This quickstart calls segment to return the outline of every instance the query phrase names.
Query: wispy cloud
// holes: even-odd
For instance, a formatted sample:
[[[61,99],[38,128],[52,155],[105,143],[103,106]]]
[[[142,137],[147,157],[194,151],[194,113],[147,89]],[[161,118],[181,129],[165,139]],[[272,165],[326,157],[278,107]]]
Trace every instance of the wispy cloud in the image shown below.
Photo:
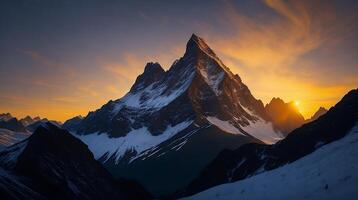
[[[270,21],[267,20],[267,16],[263,16],[256,18],[249,17],[240,13],[233,3],[228,3],[225,12],[225,20],[223,23],[230,25],[232,33],[231,36],[225,38],[218,36],[217,40],[220,47],[219,51],[232,58],[240,61],[245,65],[252,67],[259,67],[266,66],[271,68],[278,67],[284,67],[291,64],[295,61],[302,55],[320,47],[324,43],[330,40],[342,31],[346,31],[338,21],[333,8],[327,4],[311,3],[313,1],[293,1],[271,0],[265,0],[265,5],[273,11],[276,15],[272,16]]]
[[[346,38],[352,34],[352,30],[357,27],[354,22],[358,16],[345,16],[336,10],[331,1],[314,1],[304,0],[300,1],[282,0],[262,0],[266,12],[253,16],[249,16],[237,7],[234,2],[228,1],[221,13],[223,17],[220,23],[225,30],[224,34],[217,34],[216,29],[211,29],[211,40],[216,51],[223,57],[224,63],[236,73],[242,76],[243,80],[248,84],[255,96],[267,102],[274,96],[279,96],[288,101],[297,99],[301,99],[304,113],[307,117],[321,105],[329,107],[338,101],[341,96],[350,89],[356,87],[357,82],[356,78],[357,74],[352,73],[354,69],[345,70],[339,65],[339,59],[335,57],[335,63],[331,62],[330,58],[320,59],[316,57],[308,58],[310,54],[317,52],[324,52],[328,55],[334,55],[335,47],[347,43]],[[312,101],[316,98],[318,93],[322,99],[330,99],[330,101]]]
[[[101,65],[104,69],[110,73],[112,73],[117,76],[121,80],[125,79],[126,80],[124,81],[133,80],[143,71],[145,64],[145,63],[142,58],[141,58],[137,55],[129,53],[124,54],[120,57],[122,58],[117,61],[102,61]]]

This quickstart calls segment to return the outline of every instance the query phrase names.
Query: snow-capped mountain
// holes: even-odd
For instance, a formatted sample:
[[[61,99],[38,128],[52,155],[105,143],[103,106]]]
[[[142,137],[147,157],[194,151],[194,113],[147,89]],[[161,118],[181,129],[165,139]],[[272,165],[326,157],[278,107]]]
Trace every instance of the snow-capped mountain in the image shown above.
[[[41,120],[41,118],[37,116],[37,117],[32,118],[31,116],[26,116],[25,118],[18,120],[26,127],[36,122]]]
[[[7,148],[0,152],[0,198],[3,199],[147,199],[151,196],[133,182],[128,182],[124,180],[116,181],[103,167],[99,162],[94,159],[93,155],[85,144],[73,136],[68,132],[50,123],[46,123],[45,126],[38,127],[34,133],[27,139]]]
[[[20,132],[26,132],[26,128],[21,122],[17,120],[17,118],[12,117],[10,118],[5,118],[2,120],[0,120],[0,128],[3,129],[7,129],[11,131]]]
[[[207,190],[185,199],[190,200],[212,200],[210,199],[230,200],[243,199],[248,200],[267,199],[265,200],[288,199],[296,200],[307,199],[315,200],[358,199],[358,193],[357,189],[358,181],[357,171],[358,165],[358,125],[356,125],[345,137],[339,140],[323,146],[312,153],[294,162],[270,171],[259,174],[237,182],[225,184],[211,188]]]
[[[145,67],[144,73],[139,76],[130,90],[125,96],[117,100],[109,102],[94,112],[90,112],[77,126],[74,130],[76,136],[86,143],[97,159],[101,160],[113,174],[138,179],[154,193],[171,192],[186,184],[212,159],[224,148],[232,149],[249,142],[272,144],[281,139],[283,134],[274,130],[266,113],[263,103],[253,97],[250,91],[238,75],[234,75],[222,62],[202,38],[193,34],[186,46],[186,51],[183,57],[175,61],[167,72],[157,63],[148,63]],[[143,176],[143,168],[151,171],[151,175]],[[175,164],[171,164],[173,159],[177,159]],[[172,184],[166,184],[170,179]],[[175,175],[172,171],[178,171]]]
[[[1,113],[0,116],[0,121],[8,121],[13,118],[15,118],[9,113]]]
[[[61,127],[62,125],[62,123],[58,121],[53,120],[49,120],[46,118],[42,118],[44,119],[41,119],[37,121],[35,121],[26,127],[27,130],[31,132],[34,132],[38,127],[42,126],[46,126],[47,123],[50,123],[56,126]]]
[[[57,122],[52,120],[50,121],[46,118],[42,119],[39,117],[31,118],[33,117],[27,116],[19,120],[15,117],[14,117],[9,113],[3,113],[5,114],[0,114],[0,150],[1,150],[6,147],[10,146],[23,140],[30,136],[34,130],[41,125],[45,125],[48,122],[50,122],[58,126],[61,126],[60,122]]]
[[[2,113],[4,114],[0,114],[0,150],[1,150],[6,147],[16,143],[28,137],[31,133],[27,131],[25,126],[19,121],[9,113]]]
[[[317,119],[298,128],[293,131],[284,139],[273,145],[257,144],[246,144],[233,151],[229,150],[222,151],[200,174],[197,178],[193,181],[182,191],[181,195],[191,195],[220,184],[241,180],[254,175],[262,173],[266,171],[272,170],[293,162],[315,151],[325,145],[342,138],[350,132],[358,123],[358,88],[347,93],[341,101],[331,108],[328,112]],[[339,163],[339,165],[347,165],[344,163]],[[337,165],[333,161],[332,166]],[[296,172],[293,176],[299,175]]]

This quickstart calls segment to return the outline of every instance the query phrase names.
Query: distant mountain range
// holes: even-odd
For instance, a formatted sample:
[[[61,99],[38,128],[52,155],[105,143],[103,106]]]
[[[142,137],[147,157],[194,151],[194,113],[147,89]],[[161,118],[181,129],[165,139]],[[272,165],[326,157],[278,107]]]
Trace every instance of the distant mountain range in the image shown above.
[[[42,118],[38,117],[33,118],[29,116],[27,116],[24,118],[19,120],[11,115],[10,113],[2,113],[4,114],[0,114],[0,150],[8,146],[9,146],[29,137],[34,130],[41,125],[46,124],[44,123],[50,122],[58,126],[61,126],[61,122],[58,122],[53,120],[49,120],[45,118],[41,119]]]

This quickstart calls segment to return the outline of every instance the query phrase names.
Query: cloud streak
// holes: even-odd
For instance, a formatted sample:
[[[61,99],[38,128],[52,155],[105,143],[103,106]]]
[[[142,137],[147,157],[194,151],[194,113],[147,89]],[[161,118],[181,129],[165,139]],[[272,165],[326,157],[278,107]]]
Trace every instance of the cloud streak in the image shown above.
[[[333,36],[339,33],[343,29],[338,24],[337,18],[332,8],[326,4],[314,3],[314,6],[309,3],[313,1],[295,1],[265,0],[265,5],[273,11],[275,15],[271,16],[271,20],[267,21],[266,15],[255,19],[241,14],[231,2],[227,4],[225,12],[225,23],[232,28],[230,37],[223,39],[220,35],[216,39],[220,47],[220,51],[231,58],[236,59],[248,66],[255,67],[270,66],[271,68],[276,67],[283,67],[294,62],[302,55],[320,47],[324,43],[332,39]]]
[[[221,13],[223,17],[220,23],[226,30],[226,34],[217,34],[213,28],[211,35],[215,50],[223,57],[224,62],[236,73],[242,76],[243,80],[248,84],[255,96],[267,102],[274,96],[279,96],[288,101],[299,99],[303,102],[301,106],[303,114],[308,117],[320,106],[330,106],[336,103],[343,94],[357,85],[356,74],[349,74],[326,57],[324,61],[317,58],[307,58],[312,54],[325,51],[331,55],[335,50],[332,46],[345,45],[347,38],[356,27],[354,23],[356,16],[345,16],[334,7],[332,1],[305,1],[263,0],[265,13],[253,16],[249,16],[232,2],[227,2]],[[330,99],[330,101],[310,101],[318,95],[323,99]],[[339,59],[335,58],[335,63],[337,65]],[[337,80],[337,76],[346,78]],[[351,73],[355,69],[347,69]]]

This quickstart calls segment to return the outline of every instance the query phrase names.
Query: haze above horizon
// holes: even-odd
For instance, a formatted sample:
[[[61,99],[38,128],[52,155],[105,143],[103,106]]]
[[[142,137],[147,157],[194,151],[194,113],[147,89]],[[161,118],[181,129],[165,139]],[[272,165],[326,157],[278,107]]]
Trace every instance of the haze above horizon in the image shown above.
[[[279,0],[253,1],[208,1],[204,4],[200,1],[182,1],[178,2],[158,1],[145,2],[141,1],[105,1],[21,1],[2,1],[0,8],[0,113],[9,112],[13,115],[20,118],[28,115],[63,121],[76,115],[84,115],[111,100],[118,99],[128,91],[138,75],[142,73],[147,62],[158,62],[167,70],[175,60],[183,55],[186,43],[192,33],[201,36],[230,70],[239,75],[255,97],[267,103],[274,97],[280,97],[286,102],[293,101],[305,118],[309,118],[320,106],[328,108],[338,102],[343,95],[358,85],[357,46],[358,48],[357,1],[348,0],[308,1],[283,1]]]

